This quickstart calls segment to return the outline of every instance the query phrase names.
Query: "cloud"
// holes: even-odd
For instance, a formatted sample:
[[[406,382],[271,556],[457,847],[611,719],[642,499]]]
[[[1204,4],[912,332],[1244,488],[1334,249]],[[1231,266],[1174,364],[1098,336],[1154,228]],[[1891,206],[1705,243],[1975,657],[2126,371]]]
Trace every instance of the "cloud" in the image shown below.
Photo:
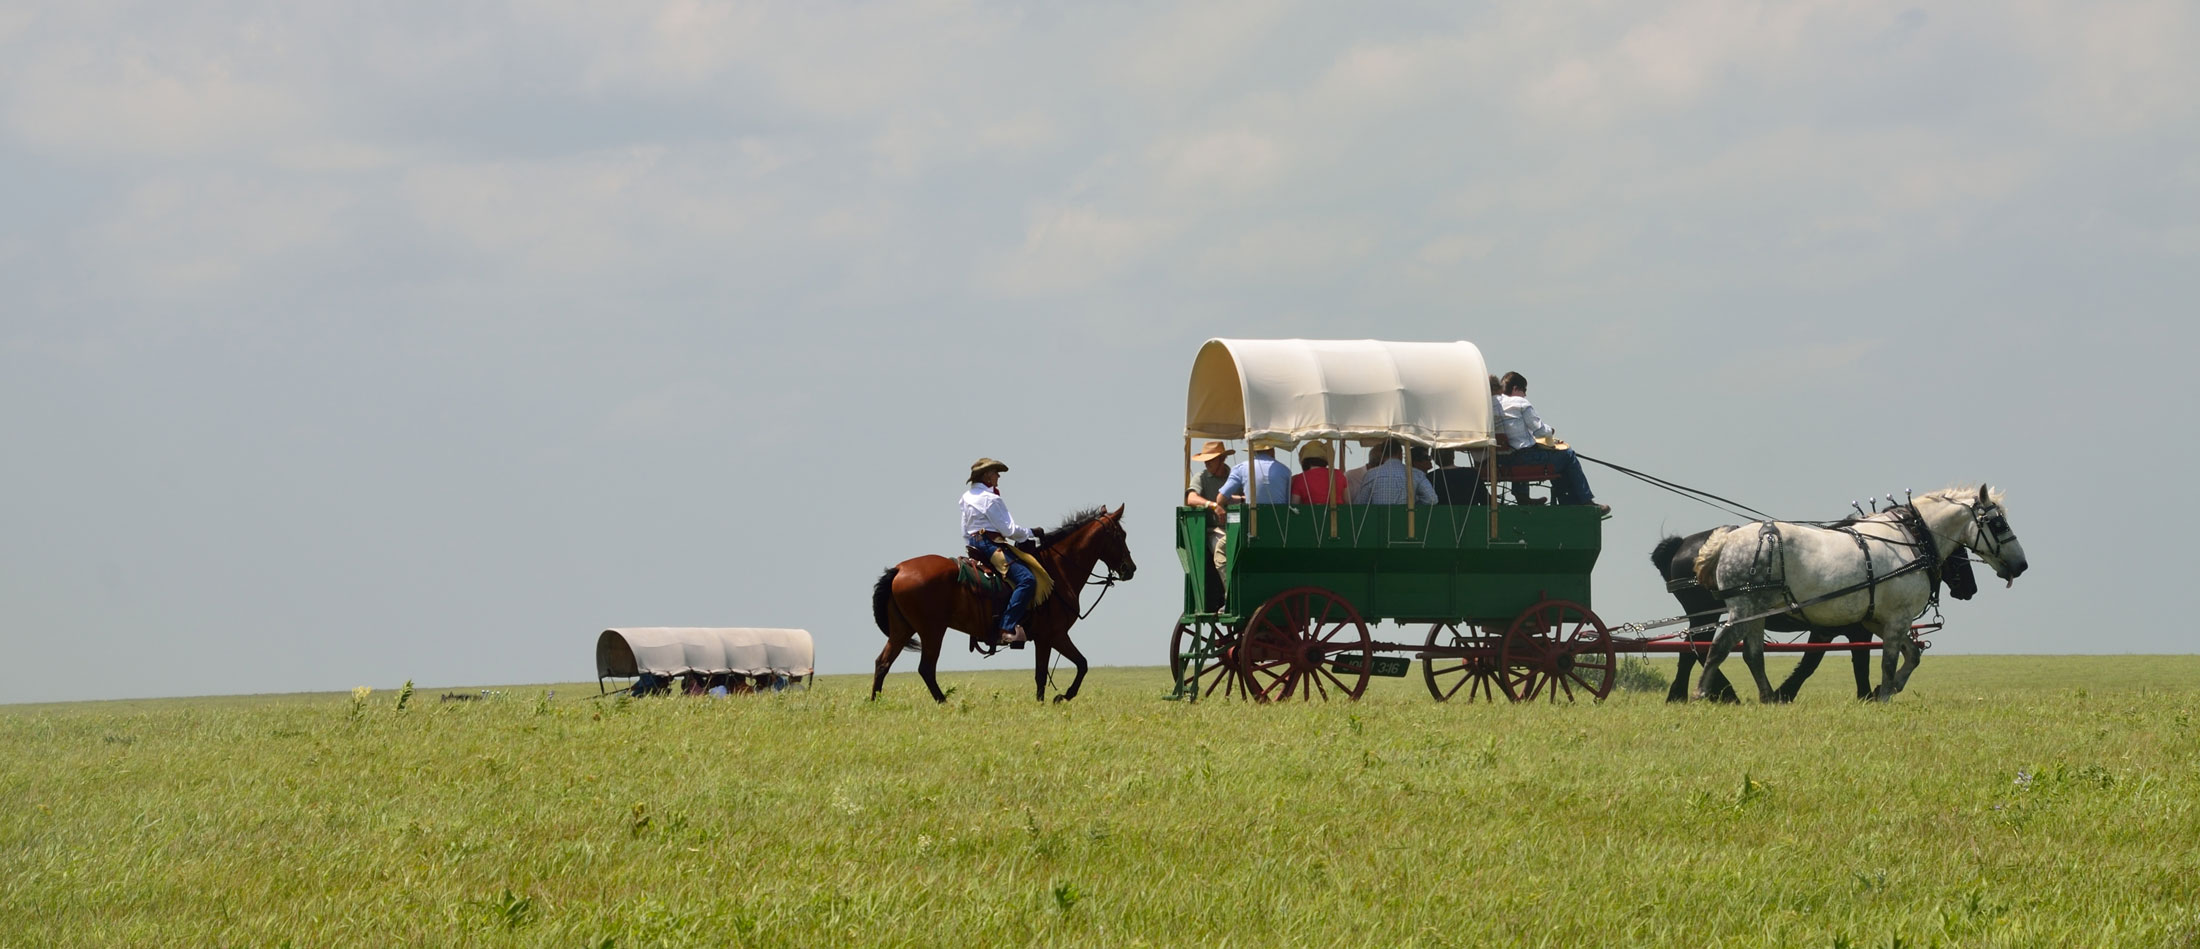
[[[1197,94],[1233,66],[1291,11],[1282,0],[1219,0],[1215,2],[1166,6],[1161,16],[1123,31],[1112,42],[1113,49],[1099,60],[1117,80],[1143,94],[1176,97]]]
[[[1022,245],[1009,253],[995,255],[981,267],[978,284],[989,292],[1010,297],[1035,296],[1089,288],[1112,279],[1155,250],[1176,226],[1164,219],[1121,216],[1090,206],[1045,205],[1032,209]]]
[[[357,203],[344,189],[311,182],[220,174],[191,175],[176,174],[145,178],[71,239],[78,253],[101,278],[101,286],[86,289],[103,295],[131,289],[151,300],[182,292],[197,295],[251,293],[253,281],[268,279],[275,271],[315,266],[314,257],[339,247],[345,232],[344,217]]]
[[[41,148],[67,154],[102,156],[160,156],[247,151],[299,134],[312,111],[280,82],[241,74],[222,57],[186,58],[180,62],[78,46],[44,52],[16,76],[6,108],[7,126],[22,139]]]
[[[1267,285],[1319,283],[1332,279],[1337,273],[1359,269],[1375,246],[1374,238],[1365,227],[1326,222],[1285,222],[1256,228],[1200,253],[1194,265],[1203,278],[1220,286],[1234,286],[1249,282]]]
[[[1148,160],[1157,168],[1162,186],[1176,191],[1203,194],[1227,193],[1244,194],[1271,187],[1286,171],[1283,150],[1273,139],[1245,130],[1226,130],[1156,142],[1147,149]]]

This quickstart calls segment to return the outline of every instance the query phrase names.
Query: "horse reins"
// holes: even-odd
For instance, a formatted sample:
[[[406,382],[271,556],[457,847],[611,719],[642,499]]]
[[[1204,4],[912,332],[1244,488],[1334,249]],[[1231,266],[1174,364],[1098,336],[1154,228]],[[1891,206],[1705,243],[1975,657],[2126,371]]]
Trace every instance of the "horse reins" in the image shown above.
[[[1091,606],[1082,610],[1077,616],[1080,621],[1088,618],[1108,592],[1120,579],[1103,560],[1094,564],[1097,569],[1105,572],[1089,571],[1085,581],[1086,586],[1096,584],[1100,587],[1100,592]]]

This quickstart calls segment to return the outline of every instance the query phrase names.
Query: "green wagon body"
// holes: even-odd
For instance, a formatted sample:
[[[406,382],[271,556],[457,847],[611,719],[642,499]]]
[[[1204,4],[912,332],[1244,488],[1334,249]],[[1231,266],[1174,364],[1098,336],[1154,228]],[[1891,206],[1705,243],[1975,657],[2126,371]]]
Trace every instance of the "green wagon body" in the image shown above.
[[[1497,510],[1499,530],[1494,540],[1488,528],[1490,508],[1461,506],[1418,507],[1359,505],[1334,508],[1335,536],[1331,533],[1332,508],[1294,505],[1235,509],[1227,526],[1228,562],[1223,609],[1204,611],[1210,574],[1204,563],[1209,516],[1198,508],[1177,509],[1177,548],[1185,574],[1182,622],[1241,623],[1261,604],[1285,589],[1307,586],[1326,588],[1353,604],[1363,619],[1419,623],[1505,624],[1539,601],[1557,598],[1592,607],[1591,574],[1601,550],[1601,520],[1591,507],[1509,506]]]

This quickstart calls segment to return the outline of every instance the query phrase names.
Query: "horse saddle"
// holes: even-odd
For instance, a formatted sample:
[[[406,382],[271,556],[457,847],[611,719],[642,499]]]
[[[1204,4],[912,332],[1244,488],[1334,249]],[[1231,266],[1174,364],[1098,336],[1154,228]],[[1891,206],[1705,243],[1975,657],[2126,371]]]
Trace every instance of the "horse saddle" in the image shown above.
[[[1014,583],[1007,574],[1009,554],[1013,554],[1031,571],[1036,582],[1031,606],[1035,607],[1044,602],[1051,593],[1053,581],[1041,564],[1028,553],[1011,547],[997,546],[990,560],[982,558],[978,550],[966,547],[964,556],[958,560],[958,583],[994,602],[996,609],[1004,604],[1013,591]]]
[[[975,550],[966,549],[965,556],[958,559],[957,584],[994,602],[996,608],[1006,601],[1013,589],[1013,585],[1004,572],[977,558]]]

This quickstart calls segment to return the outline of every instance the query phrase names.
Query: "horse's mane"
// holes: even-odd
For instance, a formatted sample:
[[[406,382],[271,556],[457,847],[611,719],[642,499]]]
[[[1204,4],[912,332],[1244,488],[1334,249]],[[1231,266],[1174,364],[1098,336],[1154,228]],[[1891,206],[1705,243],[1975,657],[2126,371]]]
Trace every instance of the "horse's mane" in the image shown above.
[[[1916,502],[1930,499],[1966,506],[1976,499],[1978,488],[1959,485],[1915,496],[1911,502],[1897,507],[1914,509]],[[1875,513],[1861,516],[1852,515],[1836,521],[1826,522],[1823,526],[1836,529],[1848,527],[1865,522],[1883,522],[1891,519],[1892,514],[1897,508],[1888,508]],[[1995,505],[2004,507],[2004,495],[2002,491],[1988,487],[1988,496]]]
[[[1046,538],[1041,548],[1050,547],[1076,531],[1107,515],[1109,511],[1105,504],[1077,511],[1066,517],[1060,525],[1047,531]]]
[[[1961,504],[1967,504],[1976,498],[1979,489],[1977,485],[1956,485],[1919,496],[1919,499],[1930,498]],[[2004,506],[2004,492],[1989,485],[1987,491],[1989,499],[1997,506]]]

